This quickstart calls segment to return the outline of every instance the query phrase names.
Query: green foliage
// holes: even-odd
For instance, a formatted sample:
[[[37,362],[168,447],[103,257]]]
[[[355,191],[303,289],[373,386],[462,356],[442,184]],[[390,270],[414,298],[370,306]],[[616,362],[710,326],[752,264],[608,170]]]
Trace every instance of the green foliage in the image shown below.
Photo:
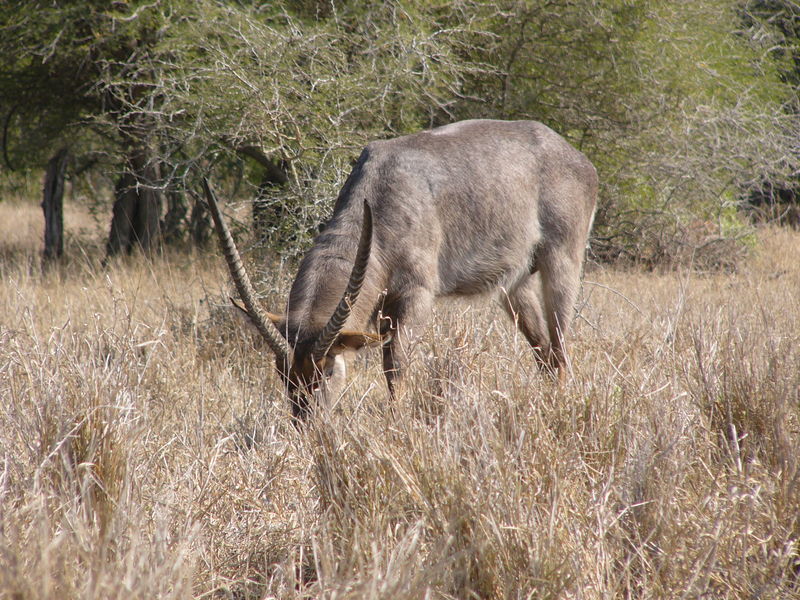
[[[169,76],[187,84],[173,89],[166,102],[167,113],[184,115],[193,125],[179,124],[176,138],[186,131],[194,146],[196,163],[213,151],[233,157],[244,147],[257,147],[269,158],[283,165],[289,177],[288,185],[265,191],[275,204],[290,207],[283,214],[292,217],[274,225],[273,238],[308,240],[308,234],[326,214],[361,147],[371,139],[410,132],[431,124],[453,99],[462,66],[451,54],[444,35],[434,30],[421,7],[354,3],[337,6],[335,13],[321,16],[306,3],[298,6],[274,4],[267,9],[251,9],[208,2],[197,6],[203,18],[185,20],[169,41],[175,54]]]
[[[149,62],[151,49],[161,34],[168,12],[141,3],[131,6],[124,2],[111,3],[97,0],[89,2],[67,1],[57,2],[8,2],[0,6],[0,54],[3,66],[0,70],[0,113],[8,123],[8,134],[4,140],[4,148],[10,161],[20,167],[40,166],[59,145],[89,145],[80,131],[90,124],[95,127],[107,123],[109,115],[125,111],[121,90],[139,89],[138,96],[144,96],[149,79],[143,66]],[[103,135],[116,134],[126,125],[121,122],[113,130],[102,128]]]
[[[797,87],[800,83],[800,5],[792,0],[748,0],[741,5],[742,19],[751,39],[758,41],[759,45],[770,57],[775,64],[783,81]]]
[[[602,185],[594,248],[602,259],[628,257],[654,264],[665,259],[661,241],[670,226],[675,236],[696,220],[716,236],[728,237],[739,200],[764,180],[780,184],[797,171],[797,12],[791,3],[775,0],[715,0],[698,4],[671,0],[436,1],[409,0],[380,3],[303,0],[266,3],[214,0],[157,2],[11,3],[0,8],[0,114],[11,123],[4,149],[18,164],[40,165],[65,139],[85,154],[102,157],[112,172],[124,147],[134,139],[148,147],[161,166],[164,189],[192,188],[193,172],[209,172],[227,184],[224,194],[253,199],[257,194],[276,216],[268,230],[268,243],[285,254],[296,254],[306,246],[315,227],[326,215],[360,148],[371,139],[393,136],[465,117],[532,118],[546,122],[587,154],[599,168]],[[725,213],[727,225],[710,216]],[[269,173],[281,171],[278,183]]]
[[[686,259],[708,240],[680,238],[690,223],[735,206],[750,188],[762,181],[785,181],[797,166],[796,137],[799,122],[785,107],[796,101],[796,92],[781,75],[783,67],[756,32],[745,27],[741,2],[722,0],[701,3],[597,0],[593,1],[509,4],[504,11],[485,8],[489,26],[496,32],[493,43],[480,48],[476,59],[499,67],[498,76],[473,79],[470,93],[490,100],[492,113],[508,118],[537,118],[551,125],[590,156],[602,176],[601,204],[596,224],[594,249],[603,259],[626,257],[650,263]],[[731,228],[711,227],[717,220],[708,220],[701,229],[714,236],[726,237]],[[669,229],[672,249],[685,245],[687,253],[666,250],[662,242]],[[465,115],[486,115],[485,106],[473,105]]]

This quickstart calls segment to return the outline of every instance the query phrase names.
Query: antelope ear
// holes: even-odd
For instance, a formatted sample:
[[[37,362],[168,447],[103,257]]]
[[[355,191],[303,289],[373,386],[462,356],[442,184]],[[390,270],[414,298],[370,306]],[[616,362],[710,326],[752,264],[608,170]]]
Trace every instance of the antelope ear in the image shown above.
[[[329,352],[329,354],[335,355],[348,350],[358,350],[365,346],[372,346],[381,345],[388,341],[388,337],[376,333],[362,332],[344,330],[339,334]]]
[[[283,319],[284,318],[280,315],[275,314],[270,312],[265,312],[266,315],[274,325],[278,326],[282,323]]]
[[[247,321],[250,322],[250,315],[246,308],[241,305],[235,300],[229,297],[231,304],[237,309],[237,313],[241,316],[246,318]],[[279,315],[269,312],[264,312],[265,315],[274,325],[278,326],[282,319],[281,315]]]
[[[236,319],[244,329],[248,331],[257,338],[261,338],[261,335],[258,330],[247,309],[238,303],[233,298],[229,298],[232,305],[230,309],[234,314]],[[276,327],[280,328],[282,325],[282,316],[268,312],[263,313],[274,325]]]

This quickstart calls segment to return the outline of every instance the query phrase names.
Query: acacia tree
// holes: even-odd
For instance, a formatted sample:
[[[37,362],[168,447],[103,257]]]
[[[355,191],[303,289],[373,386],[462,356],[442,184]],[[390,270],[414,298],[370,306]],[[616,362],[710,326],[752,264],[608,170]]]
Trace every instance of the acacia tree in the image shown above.
[[[356,2],[278,4],[259,10],[209,4],[203,9],[205,20],[187,22],[179,44],[176,80],[188,83],[173,96],[176,109],[196,116],[191,131],[209,143],[224,130],[230,147],[254,146],[287,171],[287,185],[265,200],[290,208],[275,228],[280,241],[324,215],[359,148],[367,141],[466,117],[534,118],[550,124],[588,154],[598,166],[603,183],[594,249],[604,259],[625,257],[651,264],[690,258],[718,266],[735,256],[736,238],[747,233],[737,213],[742,200],[760,180],[783,181],[796,169],[797,118],[785,108],[796,101],[796,91],[781,75],[781,63],[764,40],[742,24],[742,1],[714,0],[709,2],[592,0],[422,2],[408,1],[366,5]]]
[[[750,38],[762,40],[763,46],[776,63],[781,80],[795,89],[800,89],[800,4],[792,0],[749,0],[742,6],[742,19]],[[759,218],[773,219],[791,224],[796,228],[800,227],[800,169],[790,175],[789,180],[765,178],[750,194],[750,207]],[[800,105],[796,102],[785,105],[785,112],[795,120],[800,120]],[[795,156],[800,155],[800,142],[796,141],[793,152]]]
[[[425,4],[365,6],[359,2],[342,3],[333,10],[307,3],[276,3],[263,7],[236,2],[183,2],[167,0],[155,3],[17,3],[2,10],[3,56],[9,56],[3,76],[8,83],[0,100],[2,113],[13,116],[16,139],[29,140],[25,130],[36,130],[47,146],[53,147],[57,138],[72,140],[77,129],[90,132],[103,149],[106,165],[120,165],[107,254],[129,251],[135,245],[149,248],[158,237],[163,190],[167,190],[173,210],[164,221],[170,233],[187,212],[179,193],[191,186],[192,173],[215,164],[243,169],[258,182],[259,205],[278,218],[269,219],[266,232],[293,251],[301,247],[328,208],[356,150],[371,138],[410,131],[434,123],[438,114],[454,97],[452,82],[458,80],[462,62],[450,59],[445,37],[435,33],[422,8]],[[60,119],[48,109],[69,97]],[[27,164],[42,164],[45,160],[31,151]],[[57,85],[57,96],[49,93],[48,86],[63,81]],[[25,95],[32,101],[17,103]]]
[[[358,2],[354,0],[253,3],[246,2],[162,0],[158,2],[22,3],[1,6],[0,56],[9,58],[1,69],[0,107],[17,139],[30,140],[29,132],[89,130],[120,174],[109,254],[154,242],[159,232],[162,192],[166,191],[171,211],[163,221],[171,237],[188,218],[183,192],[192,189],[194,172],[211,170],[232,184],[245,180],[268,242],[290,254],[300,252],[328,210],[354,159],[365,142],[467,117],[534,118],[546,122],[587,153],[599,168],[603,184],[594,248],[604,258],[630,257],[650,263],[716,248],[709,240],[727,240],[742,231],[736,214],[740,200],[757,181],[780,181],[797,168],[796,112],[787,109],[795,99],[793,85],[782,73],[786,62],[754,28],[742,24],[744,0],[678,1],[576,0],[481,0]],[[43,146],[56,150],[55,137]]]
[[[743,1],[723,0],[696,3],[668,0],[620,1],[616,0],[557,1],[549,2],[471,2],[473,18],[482,20],[481,29],[495,33],[465,47],[472,60],[496,66],[497,72],[470,78],[465,95],[481,97],[485,103],[460,103],[459,116],[495,114],[508,118],[538,118],[556,128],[590,156],[600,170],[602,186],[593,250],[605,259],[625,257],[650,264],[687,258],[721,264],[736,254],[737,243],[727,243],[746,231],[737,213],[742,201],[759,181],[785,181],[797,167],[796,145],[799,121],[786,107],[796,104],[796,88],[781,75],[782,58],[773,53],[770,39],[742,25]]]
[[[79,118],[82,108],[80,85],[72,70],[65,68],[46,44],[37,44],[35,48],[26,42],[35,37],[43,37],[48,25],[45,18],[31,27],[30,16],[18,2],[0,5],[0,78],[0,114],[2,118],[2,151],[4,168],[10,171],[33,164],[48,164],[45,181],[42,205],[45,217],[45,247],[42,261],[45,266],[63,254],[63,222],[62,211],[64,183],[69,152],[64,131],[68,124]]]
[[[293,254],[304,247],[319,220],[325,216],[358,151],[368,140],[412,131],[447,119],[446,110],[456,100],[459,81],[468,66],[452,52],[447,41],[457,33],[441,34],[425,3],[336,3],[336,11],[300,3],[272,4],[265,9],[200,1],[203,19],[184,19],[171,42],[173,57],[169,68],[164,70],[164,87],[170,87],[162,109],[169,114],[182,114],[182,119],[158,124],[184,151],[172,168],[180,170],[182,165],[212,163],[228,166],[242,159],[256,176],[258,207],[271,217],[261,226],[268,240]]]
[[[135,245],[150,251],[158,241],[162,182],[158,169],[158,157],[149,110],[136,110],[143,103],[149,107],[153,101],[152,86],[158,62],[159,43],[179,3],[151,4],[99,1],[62,1],[56,2],[10,2],[0,6],[0,110],[5,119],[3,150],[7,164],[17,163],[23,166],[42,164],[47,153],[66,146],[78,155],[91,147],[98,149],[104,164],[118,171],[114,212],[108,246],[109,254],[132,250]]]

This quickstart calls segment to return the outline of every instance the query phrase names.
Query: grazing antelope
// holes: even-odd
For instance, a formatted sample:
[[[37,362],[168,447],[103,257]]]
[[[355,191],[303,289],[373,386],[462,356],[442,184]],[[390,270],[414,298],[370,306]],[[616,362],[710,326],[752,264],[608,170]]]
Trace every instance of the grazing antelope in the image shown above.
[[[338,196],[332,217],[300,264],[284,316],[262,312],[207,182],[203,186],[229,267],[248,316],[277,357],[277,368],[287,387],[295,416],[305,418],[315,397],[333,394],[345,380],[343,351],[382,344],[384,373],[392,396],[407,359],[405,349],[412,331],[428,318],[435,297],[472,295],[502,288],[505,308],[533,348],[538,361],[563,377],[566,359],[563,339],[572,319],[586,243],[594,214],[598,185],[596,170],[587,158],[545,125],[532,121],[469,120],[394,139],[372,142],[366,146]],[[541,278],[541,302],[537,290],[536,272]],[[379,321],[375,334],[366,330]]]

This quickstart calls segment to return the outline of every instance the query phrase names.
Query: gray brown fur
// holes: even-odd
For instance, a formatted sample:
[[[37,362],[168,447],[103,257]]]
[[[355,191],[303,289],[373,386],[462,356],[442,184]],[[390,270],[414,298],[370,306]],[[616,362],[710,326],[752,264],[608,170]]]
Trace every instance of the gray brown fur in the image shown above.
[[[533,121],[472,120],[389,140],[372,142],[363,151],[337,199],[332,217],[303,260],[290,293],[284,320],[279,326],[295,349],[295,360],[301,357],[326,324],[346,288],[360,234],[365,199],[371,205],[374,222],[371,254],[361,294],[344,328],[361,331],[375,324],[378,309],[386,320],[382,321],[383,333],[393,334],[384,348],[384,368],[391,391],[405,364],[404,347],[413,329],[425,323],[435,298],[472,295],[502,288],[507,310],[535,350],[538,361],[562,372],[566,359],[562,341],[572,319],[585,248],[595,209],[598,186],[597,172],[589,160],[550,128]],[[541,303],[533,274],[541,275]]]

